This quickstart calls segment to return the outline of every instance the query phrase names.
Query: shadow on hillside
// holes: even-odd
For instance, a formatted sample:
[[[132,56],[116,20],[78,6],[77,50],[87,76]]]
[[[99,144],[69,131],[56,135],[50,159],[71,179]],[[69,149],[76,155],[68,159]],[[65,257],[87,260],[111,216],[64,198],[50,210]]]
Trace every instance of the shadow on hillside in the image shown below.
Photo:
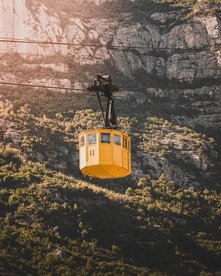
[[[59,190],[61,197],[65,195],[68,199],[77,204],[78,208],[73,214],[56,212],[44,218],[46,225],[52,227],[58,227],[63,238],[67,237],[75,239],[80,237],[80,233],[83,229],[89,233],[83,239],[90,240],[96,240],[98,246],[111,250],[112,246],[115,245],[119,248],[119,258],[124,258],[137,265],[142,266],[146,266],[150,268],[163,271],[171,262],[175,264],[179,263],[179,259],[175,256],[173,246],[171,246],[162,232],[154,227],[149,227],[144,220],[140,221],[137,212],[137,208],[129,204],[120,202],[116,200],[110,200],[102,193],[96,193],[89,189],[79,190],[66,190],[63,188]],[[79,220],[83,226],[79,227]],[[145,216],[149,214],[141,214]]]
[[[194,267],[194,262],[196,266],[196,270],[197,268],[197,263],[201,264],[202,269],[203,267],[214,273],[220,270],[221,268],[220,262],[219,260],[219,256],[211,253],[204,248],[198,244],[195,243],[193,237],[192,238],[189,234],[189,237],[186,232],[179,229],[173,233],[173,242],[176,247],[183,253],[183,255],[189,256],[189,260],[187,262],[191,263],[192,261],[192,265],[191,269],[195,272]]]
[[[65,200],[71,202],[77,206],[73,212],[63,211],[57,211],[44,217],[45,225],[52,227],[58,227],[61,236],[73,239],[80,238],[87,240],[96,240],[99,247],[106,249],[111,250],[112,246],[117,246],[117,256],[137,265],[138,266],[145,266],[157,271],[184,273],[190,272],[191,270],[199,272],[202,270],[202,265],[206,265],[212,271],[218,267],[218,261],[204,249],[191,242],[186,233],[186,228],[178,227],[171,229],[163,226],[164,218],[169,214],[155,210],[149,211],[138,203],[125,202],[121,202],[112,195],[110,200],[105,194],[99,192],[95,193],[92,189],[86,188],[75,190],[68,188],[61,188],[55,192],[59,194],[60,199],[65,198]],[[181,254],[176,254],[177,248],[180,248]],[[81,231],[85,231],[83,238]]]

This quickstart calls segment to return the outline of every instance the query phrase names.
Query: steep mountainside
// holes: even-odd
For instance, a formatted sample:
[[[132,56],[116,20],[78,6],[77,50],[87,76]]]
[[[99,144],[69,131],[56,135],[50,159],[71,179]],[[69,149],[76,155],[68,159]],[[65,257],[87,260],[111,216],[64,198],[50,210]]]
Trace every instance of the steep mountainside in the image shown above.
[[[221,140],[221,0],[184,1],[156,0],[106,0],[36,0],[0,0],[0,206],[0,273],[8,275],[62,274],[102,275],[109,272],[119,275],[147,275],[151,273],[195,275],[206,272],[214,273],[220,271],[220,220]],[[93,128],[102,123],[96,97],[91,93],[85,91],[87,86],[92,83],[97,74],[110,74],[120,89],[115,96],[119,127],[132,137],[132,175],[124,179],[103,181],[84,179],[78,168],[78,134],[81,130]],[[52,87],[48,88],[38,88],[33,85]]]
[[[96,74],[103,73],[112,75],[115,82],[122,90],[116,95],[118,111],[122,116],[134,114],[145,119],[148,115],[161,117],[181,126],[186,126],[205,135],[212,135],[215,139],[220,136],[221,118],[220,78],[221,74],[221,23],[219,17],[220,1],[200,1],[200,5],[204,7],[204,14],[197,13],[198,1],[191,7],[184,3],[177,4],[136,1],[101,1],[101,5],[96,5],[91,1],[78,1],[74,2],[66,1],[36,1],[32,4],[28,1],[7,1],[1,0],[0,7],[2,25],[0,36],[5,38],[29,40],[37,43],[26,43],[21,41],[14,43],[6,41],[0,43],[1,59],[1,69],[0,80],[4,82],[12,82],[40,85],[58,86],[75,89],[83,89],[92,82]],[[205,146],[205,154],[197,154],[193,151],[186,151],[184,143],[180,143],[177,160],[184,156],[187,163],[208,175],[218,161],[219,146],[213,144],[212,148]],[[163,159],[155,154],[155,162],[150,161],[154,158],[152,154],[142,156],[137,149],[137,158],[141,159],[142,163],[148,163],[148,169],[140,170],[141,176],[154,170],[159,176],[163,171],[169,179],[173,179],[173,175],[180,175],[180,166],[174,166],[168,158]],[[90,108],[98,108],[95,104],[88,104],[90,95],[85,92],[75,92],[79,95],[73,94],[73,101],[85,95],[84,100],[77,102],[77,109]],[[160,143],[173,145],[173,136],[176,141],[176,133],[170,131],[169,136],[161,129],[164,138]],[[144,140],[152,141],[156,135],[148,135]],[[24,88],[21,94],[31,93]],[[67,112],[73,107],[69,105],[67,110],[61,110]],[[50,44],[52,42],[65,44],[66,45]],[[41,40],[49,44],[40,44]],[[185,179],[185,174],[179,178]],[[63,91],[55,90],[54,93]],[[193,178],[187,177],[188,181]],[[41,110],[40,106],[37,112]]]

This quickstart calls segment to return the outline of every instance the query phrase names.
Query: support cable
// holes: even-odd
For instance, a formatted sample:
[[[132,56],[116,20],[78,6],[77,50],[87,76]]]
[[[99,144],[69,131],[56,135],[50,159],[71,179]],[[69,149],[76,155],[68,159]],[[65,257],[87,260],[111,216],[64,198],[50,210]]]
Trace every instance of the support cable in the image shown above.
[[[67,90],[74,91],[87,92],[89,91],[85,89],[75,88],[67,87],[51,86],[41,85],[25,84],[24,83],[4,82],[0,81],[0,85],[18,86],[27,87],[40,88],[53,89],[64,90],[69,91]]]
[[[102,114],[102,117],[105,125],[105,119],[104,112],[101,101],[99,92],[97,90],[96,92],[98,99]]]
[[[16,38],[10,38],[0,37],[0,42],[3,43],[13,43],[32,44],[53,45],[68,46],[89,47],[97,47],[101,48],[104,47],[110,50],[120,50],[125,51],[123,50],[138,49],[143,49],[153,51],[165,51],[169,50],[180,51],[191,51],[193,50],[198,51],[207,49],[212,47],[221,46],[221,43],[215,43],[212,45],[204,45],[200,47],[191,47],[193,48],[187,47],[183,48],[179,47],[162,47],[142,46],[121,45],[106,45],[89,43],[85,44],[77,43],[66,42],[48,41],[33,40]]]

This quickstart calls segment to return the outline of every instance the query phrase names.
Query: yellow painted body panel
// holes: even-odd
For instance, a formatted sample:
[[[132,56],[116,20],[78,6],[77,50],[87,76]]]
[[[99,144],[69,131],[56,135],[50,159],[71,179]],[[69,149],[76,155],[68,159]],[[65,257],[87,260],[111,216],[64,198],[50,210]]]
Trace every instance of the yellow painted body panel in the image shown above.
[[[125,133],[121,131],[110,129],[99,129],[95,130],[89,130],[79,133],[79,161],[80,169],[83,174],[93,177],[102,179],[115,178],[120,178],[128,176],[131,172],[131,154],[130,150],[131,146],[131,140],[129,136]]]

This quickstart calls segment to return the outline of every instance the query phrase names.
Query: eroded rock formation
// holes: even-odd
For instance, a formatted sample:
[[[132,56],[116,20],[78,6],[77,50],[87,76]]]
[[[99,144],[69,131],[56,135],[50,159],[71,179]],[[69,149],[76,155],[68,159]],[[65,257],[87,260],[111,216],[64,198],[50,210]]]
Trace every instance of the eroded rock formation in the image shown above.
[[[168,3],[167,10],[163,12],[159,5],[147,11],[141,11],[134,1],[130,1],[131,5],[130,9],[114,11],[113,6],[119,1],[76,1],[75,5],[98,5],[93,9],[97,11],[93,16],[82,9],[82,13],[75,13],[71,16],[69,10],[59,10],[49,5],[44,1],[35,1],[31,3],[25,0],[15,1],[1,0],[0,5],[0,37],[14,40],[19,39],[33,41],[44,41],[49,43],[0,43],[1,62],[0,81],[8,81],[74,88],[83,88],[90,82],[97,73],[110,73],[124,92],[119,93],[117,97],[131,103],[131,109],[144,114],[152,113],[159,116],[164,117],[174,123],[217,136],[220,132],[221,122],[221,22],[218,14],[195,16],[185,19],[187,8],[175,8]],[[182,141],[178,142],[172,137],[161,137],[163,146],[173,143],[175,159],[186,160],[185,164],[209,174],[214,159],[219,160],[218,151],[205,144],[208,149],[205,154],[195,154],[191,149],[185,150],[186,142]],[[171,163],[171,156],[156,157],[154,154],[137,152],[137,158],[142,160],[143,167],[151,167],[152,174],[158,177],[161,173],[165,172],[167,177],[185,183],[198,180],[180,167]],[[144,175],[146,171],[138,167],[136,175]],[[38,160],[45,160],[44,156],[39,153]],[[105,13],[101,11],[104,4],[106,8]],[[57,167],[66,167],[64,162]],[[39,72],[35,76],[32,72]]]

